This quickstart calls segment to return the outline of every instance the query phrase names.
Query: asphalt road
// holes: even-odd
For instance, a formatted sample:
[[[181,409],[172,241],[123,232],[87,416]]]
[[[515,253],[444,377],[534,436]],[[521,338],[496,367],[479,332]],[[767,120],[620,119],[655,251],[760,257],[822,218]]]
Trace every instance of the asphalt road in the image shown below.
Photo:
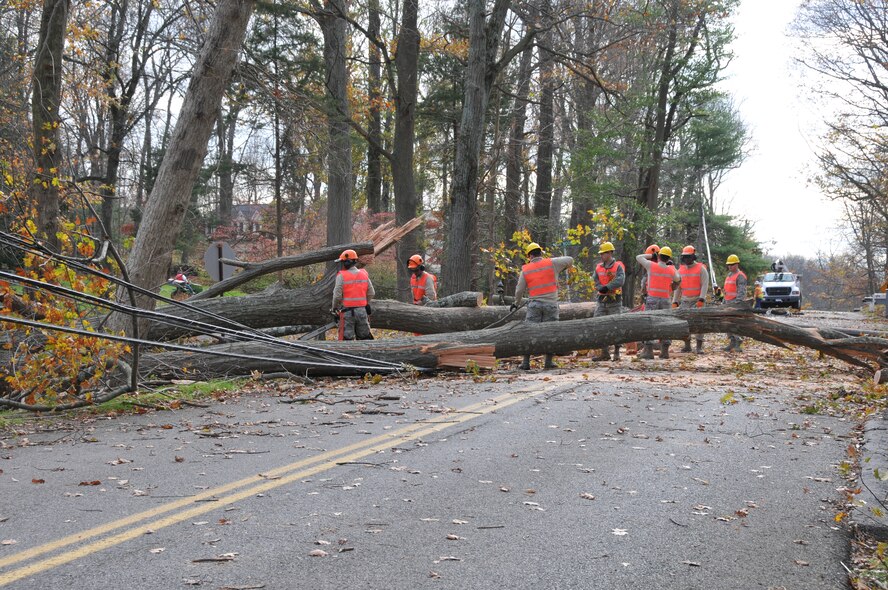
[[[270,392],[246,394],[207,409],[193,408],[88,422],[72,429],[5,439],[0,451],[0,586],[18,589],[77,588],[494,588],[831,589],[844,587],[848,534],[835,520],[843,482],[834,466],[844,459],[852,424],[840,418],[800,415],[792,403],[791,388],[750,393],[731,378],[676,387],[637,361],[625,361],[620,368],[525,374],[497,373],[497,381],[455,378],[387,380],[377,385],[338,381],[301,392],[339,403],[285,404]],[[738,404],[722,403],[731,392]]]

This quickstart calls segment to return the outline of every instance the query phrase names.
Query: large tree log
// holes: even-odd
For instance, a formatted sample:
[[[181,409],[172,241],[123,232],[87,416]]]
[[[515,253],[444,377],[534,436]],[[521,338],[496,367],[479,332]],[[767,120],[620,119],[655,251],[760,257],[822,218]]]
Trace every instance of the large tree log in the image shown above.
[[[482,367],[492,367],[494,359],[547,352],[563,355],[575,350],[598,348],[605,345],[655,339],[683,339],[693,333],[732,332],[778,346],[797,345],[812,348],[857,366],[874,369],[874,362],[879,366],[888,366],[883,350],[888,348],[888,340],[877,338],[826,338],[816,330],[801,328],[754,315],[748,307],[720,306],[700,309],[647,312],[538,324],[512,323],[500,328],[387,340],[371,341],[316,343],[316,348],[347,352],[372,359],[403,363],[424,369],[447,367],[465,367],[469,359]],[[289,371],[302,374],[327,375],[360,374],[364,371],[342,367],[323,367],[287,361],[280,349],[266,344],[246,342],[212,348],[254,357],[233,363],[230,359],[200,354],[163,353],[150,355],[143,359],[143,367],[151,374],[171,376],[184,369],[191,375],[198,374],[206,377],[242,375],[255,371],[268,372]],[[835,331],[827,330],[832,337]]]
[[[254,264],[245,264],[245,270],[225,280],[218,282],[189,298],[189,302],[215,297],[233,289],[263,275],[319,263],[336,260],[345,249],[354,249],[360,255],[374,254],[374,243],[368,242],[345,244],[327,247],[314,251],[291,256],[285,256]]]
[[[439,308],[452,307],[480,307],[483,300],[483,293],[468,291],[454,294],[440,298],[438,300],[427,303],[425,307]]]
[[[330,275],[309,288],[290,290],[276,286],[260,293],[247,296],[219,298],[196,302],[194,307],[253,328],[264,328],[300,324],[324,324],[330,321],[334,275]],[[495,306],[472,308],[437,308],[415,305],[389,300],[373,300],[371,326],[377,328],[431,334],[477,330],[485,328],[505,318],[509,313],[509,307]],[[193,328],[172,326],[155,323],[149,328],[149,338],[153,340],[167,340],[197,334]],[[561,304],[561,319],[566,320],[592,317],[595,307],[594,303]],[[168,309],[168,315],[186,319],[215,323],[196,311],[178,307]],[[517,320],[523,320],[526,312],[523,307],[511,317]]]

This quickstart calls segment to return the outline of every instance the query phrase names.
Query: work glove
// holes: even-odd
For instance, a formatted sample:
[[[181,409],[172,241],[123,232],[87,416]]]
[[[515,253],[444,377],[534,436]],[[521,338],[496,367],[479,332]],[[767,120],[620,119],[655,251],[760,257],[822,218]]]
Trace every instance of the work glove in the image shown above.
[[[603,286],[597,291],[601,294],[607,294],[609,290],[610,289],[606,286]]]
[[[510,305],[509,309],[510,313],[516,311],[518,308],[518,306],[514,303]]]
[[[679,303],[677,302],[673,302],[672,304],[672,308],[677,308],[679,307]]]
[[[372,309],[370,304],[366,304],[368,305],[365,305],[365,309],[368,316],[372,315]]]
[[[338,321],[340,318],[340,311],[335,309],[331,309],[330,312],[331,316],[332,316]]]
[[[701,308],[704,306],[705,300],[702,298],[701,298],[697,300],[696,305],[697,308]]]

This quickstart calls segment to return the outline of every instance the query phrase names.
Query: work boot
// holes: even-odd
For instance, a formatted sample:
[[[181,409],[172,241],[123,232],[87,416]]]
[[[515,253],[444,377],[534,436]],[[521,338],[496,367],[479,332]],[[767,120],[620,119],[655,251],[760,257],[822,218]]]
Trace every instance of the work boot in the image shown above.
[[[724,346],[723,351],[727,352],[731,352],[734,350],[734,346],[733,342],[729,342],[729,343],[725,348]]]
[[[592,358],[593,361],[607,361],[611,359],[608,347],[603,347],[600,352],[598,356]]]
[[[671,346],[667,343],[662,343],[660,347],[660,354],[659,358],[662,359],[669,359],[669,346]]]
[[[645,343],[641,352],[639,353],[637,358],[641,359],[650,360],[654,359],[654,350],[652,344]]]
[[[692,351],[691,345],[690,343],[690,339],[684,341],[684,345],[681,351],[681,352],[686,353],[691,353]]]
[[[614,349],[614,353],[612,359],[615,363],[616,362],[620,360],[620,347],[619,345],[615,345]]]
[[[519,364],[519,369],[524,370],[530,370],[530,355],[526,355],[523,357],[523,361],[520,366]]]
[[[545,357],[544,370],[557,369],[558,367],[553,361],[553,354],[546,354]]]
[[[697,340],[696,343],[696,354],[698,355],[702,355],[703,353],[703,341],[701,340]]]

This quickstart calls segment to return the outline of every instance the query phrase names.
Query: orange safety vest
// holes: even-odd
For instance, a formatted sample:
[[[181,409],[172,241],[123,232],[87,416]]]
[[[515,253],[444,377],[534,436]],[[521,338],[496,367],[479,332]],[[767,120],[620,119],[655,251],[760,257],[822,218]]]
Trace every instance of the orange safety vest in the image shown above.
[[[544,258],[535,262],[531,262],[522,266],[522,271],[526,283],[528,296],[531,298],[556,292],[558,287],[557,280],[552,259]]]
[[[685,265],[680,266],[679,271],[681,278],[681,282],[682,296],[687,297],[699,297],[702,291],[702,270],[706,266],[701,263],[696,263],[689,267]]]
[[[668,266],[662,266],[656,262],[651,265],[648,274],[647,292],[649,296],[659,298],[669,298],[671,290],[671,286],[674,281],[674,267]]]
[[[436,290],[437,292],[437,280],[436,276],[424,271],[418,278],[415,274],[411,275],[410,283],[413,295],[413,300],[414,304],[420,304],[425,296],[426,292],[427,277],[431,277]]]
[[[339,273],[343,280],[343,296],[342,305],[346,308],[363,307],[367,305],[367,294],[370,282],[368,272],[364,269],[358,269],[356,274],[348,270],[341,270]]]
[[[737,287],[737,278],[741,275],[745,278],[747,278],[744,272],[738,270],[737,272],[725,278],[724,291],[725,301],[731,301],[738,298]],[[743,295],[745,298],[745,293]]]
[[[616,271],[618,268],[622,268],[625,274],[625,267],[621,261],[615,261],[615,264],[608,268],[606,268],[600,261],[596,267],[596,274],[599,282],[604,286],[608,285],[610,282],[616,275]],[[622,295],[622,287],[608,292],[617,295]]]

